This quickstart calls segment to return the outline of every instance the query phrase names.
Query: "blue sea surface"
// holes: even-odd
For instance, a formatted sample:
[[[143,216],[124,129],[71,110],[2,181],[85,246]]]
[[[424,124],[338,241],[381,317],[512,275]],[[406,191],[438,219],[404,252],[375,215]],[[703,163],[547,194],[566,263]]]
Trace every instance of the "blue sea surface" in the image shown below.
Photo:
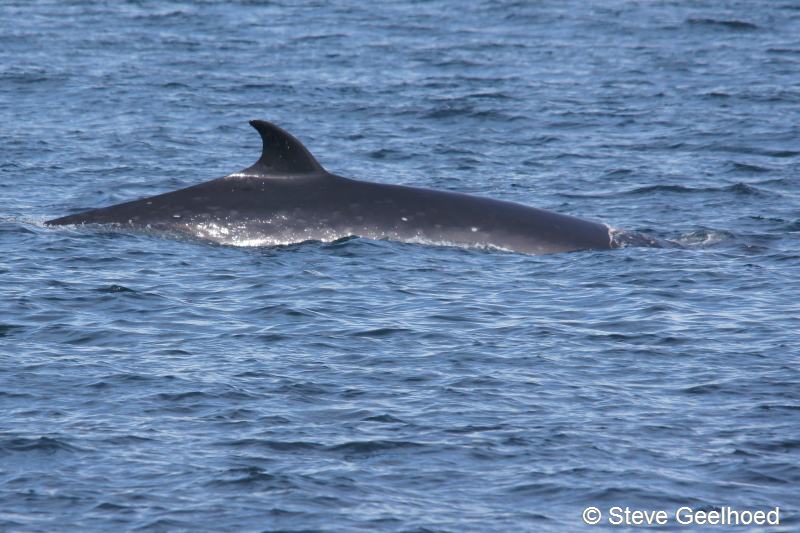
[[[677,509],[769,511],[779,506],[781,523],[768,531],[800,531],[800,6],[796,1],[482,1],[372,2],[280,1],[192,2],[17,1],[0,3],[0,531],[328,531],[455,532],[584,530],[583,509],[594,505],[604,514],[596,529],[608,529],[611,507],[668,511],[667,530],[709,529],[675,522]],[[257,160],[261,145],[249,119],[269,119],[300,138],[325,167],[345,177],[474,193],[555,210],[682,245],[533,256],[487,250],[358,239],[267,247],[223,246],[116,230],[46,227],[43,220],[189,186],[243,169]],[[764,530],[753,525],[712,530]]]

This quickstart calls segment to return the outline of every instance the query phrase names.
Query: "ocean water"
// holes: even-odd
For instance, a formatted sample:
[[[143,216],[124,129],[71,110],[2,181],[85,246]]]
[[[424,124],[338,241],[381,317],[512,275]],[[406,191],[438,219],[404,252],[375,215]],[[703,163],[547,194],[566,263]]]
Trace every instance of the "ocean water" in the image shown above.
[[[608,529],[611,507],[669,512],[668,530],[704,529],[676,523],[676,510],[780,510],[779,532],[800,528],[800,4],[790,1],[441,1],[423,2],[107,2],[5,1],[0,11],[0,531],[568,531],[589,529],[581,515],[591,505],[604,514],[596,529]],[[257,160],[261,142],[247,120],[270,119],[299,137],[329,170],[353,178],[447,189],[526,203],[682,244],[541,256],[360,239],[270,247],[221,246],[118,231],[44,227],[43,220],[192,185],[242,169]]]

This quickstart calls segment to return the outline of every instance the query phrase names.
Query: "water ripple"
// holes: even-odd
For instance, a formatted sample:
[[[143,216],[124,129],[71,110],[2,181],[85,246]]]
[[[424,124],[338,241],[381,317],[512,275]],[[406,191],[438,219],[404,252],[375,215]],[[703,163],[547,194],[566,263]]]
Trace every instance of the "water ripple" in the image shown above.
[[[585,506],[651,509],[780,509],[784,530],[799,530],[800,390],[797,296],[800,292],[798,94],[800,12],[793,2],[628,2],[526,1],[346,3],[305,2],[77,2],[4,2],[0,7],[0,107],[3,111],[0,206],[0,530],[471,531],[582,531]],[[246,120],[271,119],[299,137],[328,169],[353,178],[461,191],[514,201],[607,223],[621,248],[535,257],[498,251],[355,239],[241,249],[112,228],[47,228],[48,218],[197,184],[252,165],[262,148]]]

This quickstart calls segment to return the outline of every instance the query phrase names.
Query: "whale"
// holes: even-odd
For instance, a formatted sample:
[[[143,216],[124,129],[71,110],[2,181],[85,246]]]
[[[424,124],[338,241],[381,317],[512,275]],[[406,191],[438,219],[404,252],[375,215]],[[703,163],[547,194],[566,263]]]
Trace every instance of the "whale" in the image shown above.
[[[127,230],[165,233],[171,236],[184,236],[225,245],[250,246],[271,246],[313,241],[331,242],[354,237],[415,243],[496,249],[535,255],[586,250],[602,250],[618,247],[612,229],[605,224],[517,203],[457,192],[351,179],[327,172],[298,139],[274,124],[261,120],[251,120],[251,124],[262,137],[262,153],[257,162],[244,170],[219,178],[178,190],[46,221],[45,225],[102,225]]]

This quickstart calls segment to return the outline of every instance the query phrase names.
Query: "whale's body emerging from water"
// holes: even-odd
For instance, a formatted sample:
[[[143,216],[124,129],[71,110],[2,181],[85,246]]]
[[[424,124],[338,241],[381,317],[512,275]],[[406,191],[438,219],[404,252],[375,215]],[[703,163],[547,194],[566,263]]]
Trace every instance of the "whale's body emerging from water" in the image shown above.
[[[51,225],[84,224],[110,224],[125,228],[143,229],[183,234],[231,245],[278,245],[310,240],[331,241],[351,236],[446,245],[491,247],[532,254],[614,248],[609,226],[519,204],[452,192],[360,181],[337,176],[326,171],[297,139],[268,121],[250,121],[263,138],[263,152],[257,163],[241,172],[180,190],[47,221]]]

